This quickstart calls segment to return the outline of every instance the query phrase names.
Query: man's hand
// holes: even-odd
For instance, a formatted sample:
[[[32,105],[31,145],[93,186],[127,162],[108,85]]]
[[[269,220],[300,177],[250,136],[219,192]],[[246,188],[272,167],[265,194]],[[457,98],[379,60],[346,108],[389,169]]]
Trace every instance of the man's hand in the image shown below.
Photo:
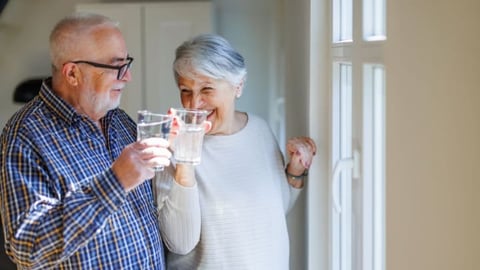
[[[154,168],[156,166],[168,166],[170,163],[171,152],[168,150],[169,144],[167,140],[159,138],[149,138],[131,144],[125,147],[121,154],[113,164],[112,169],[121,184],[127,192],[133,189],[148,179],[153,178],[155,173]]]

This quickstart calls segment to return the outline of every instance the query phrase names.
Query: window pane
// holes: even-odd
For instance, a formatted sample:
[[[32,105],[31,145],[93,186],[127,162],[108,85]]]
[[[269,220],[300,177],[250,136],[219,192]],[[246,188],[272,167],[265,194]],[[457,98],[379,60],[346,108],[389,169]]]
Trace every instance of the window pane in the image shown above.
[[[385,210],[384,206],[385,200],[385,72],[382,65],[374,65],[368,64],[364,66],[364,133],[363,196],[363,229],[364,233],[363,240],[363,248],[364,258],[363,269],[381,270],[385,269]]]
[[[346,159],[350,159],[352,155],[352,67],[351,63],[335,63],[333,69],[333,99],[332,156],[332,164],[336,164],[335,167]],[[352,175],[351,170],[344,170],[337,174],[338,179],[333,179],[332,184],[333,205],[339,205],[332,209],[332,221],[331,225],[332,231],[332,269],[337,270],[352,270],[351,252],[352,240],[352,191],[351,184]]]
[[[386,40],[386,11],[385,0],[363,0],[363,24],[364,28],[363,31],[363,35],[364,39],[368,41],[381,40]]]
[[[350,42],[353,40],[352,33],[352,0],[333,0],[333,43],[346,42]]]

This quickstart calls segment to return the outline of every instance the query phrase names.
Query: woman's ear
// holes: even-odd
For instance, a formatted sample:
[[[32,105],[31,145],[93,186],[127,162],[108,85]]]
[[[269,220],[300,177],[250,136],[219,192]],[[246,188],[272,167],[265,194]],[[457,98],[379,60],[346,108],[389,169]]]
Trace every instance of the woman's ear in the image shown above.
[[[77,86],[78,84],[80,74],[80,70],[79,70],[77,65],[73,63],[67,63],[63,65],[61,72],[67,82],[73,86]]]
[[[240,98],[243,92],[244,80],[243,78],[240,83],[239,82],[235,88],[235,96],[236,98]]]

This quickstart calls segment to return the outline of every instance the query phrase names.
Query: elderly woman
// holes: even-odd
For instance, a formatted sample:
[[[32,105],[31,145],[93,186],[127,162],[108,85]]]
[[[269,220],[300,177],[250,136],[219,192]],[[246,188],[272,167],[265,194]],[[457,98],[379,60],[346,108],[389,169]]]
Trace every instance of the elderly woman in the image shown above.
[[[167,247],[169,239],[182,238],[190,247],[192,242],[199,241],[191,252],[180,254],[171,249],[167,256],[167,268],[175,269],[289,269],[289,241],[286,220],[286,215],[301,191],[305,176],[316,150],[315,143],[308,137],[298,137],[288,140],[287,147],[290,162],[285,166],[283,156],[271,130],[265,121],[251,113],[236,111],[234,102],[242,95],[247,73],[244,58],[223,38],[217,35],[203,34],[183,43],[176,51],[176,58],[173,65],[175,77],[180,93],[181,103],[186,108],[195,108],[209,111],[208,119],[212,124],[204,139],[201,164],[195,167],[178,164],[173,176],[177,178],[194,173],[193,182],[188,185],[198,190],[199,216],[190,226],[181,226],[175,231],[164,231]],[[160,212],[159,222],[164,222],[175,214],[174,210],[167,207]],[[168,204],[168,199],[162,203]]]

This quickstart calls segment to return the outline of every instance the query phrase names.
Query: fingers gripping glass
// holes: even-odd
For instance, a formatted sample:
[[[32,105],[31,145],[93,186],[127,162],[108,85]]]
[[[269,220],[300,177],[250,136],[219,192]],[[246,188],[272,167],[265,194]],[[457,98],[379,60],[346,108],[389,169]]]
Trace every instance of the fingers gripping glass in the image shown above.
[[[172,115],[168,115],[153,113],[146,110],[138,111],[137,134],[137,140],[139,141],[150,138],[162,138],[168,140],[173,119]],[[163,171],[163,166],[154,166],[155,171]]]
[[[71,61],[71,63],[79,64],[80,63],[87,64],[95,67],[102,68],[117,70],[117,80],[122,80],[129,68],[131,67],[131,63],[134,61],[133,57],[126,57],[127,63],[123,64],[124,65],[116,66],[98,63],[90,61],[81,60],[75,61]]]

